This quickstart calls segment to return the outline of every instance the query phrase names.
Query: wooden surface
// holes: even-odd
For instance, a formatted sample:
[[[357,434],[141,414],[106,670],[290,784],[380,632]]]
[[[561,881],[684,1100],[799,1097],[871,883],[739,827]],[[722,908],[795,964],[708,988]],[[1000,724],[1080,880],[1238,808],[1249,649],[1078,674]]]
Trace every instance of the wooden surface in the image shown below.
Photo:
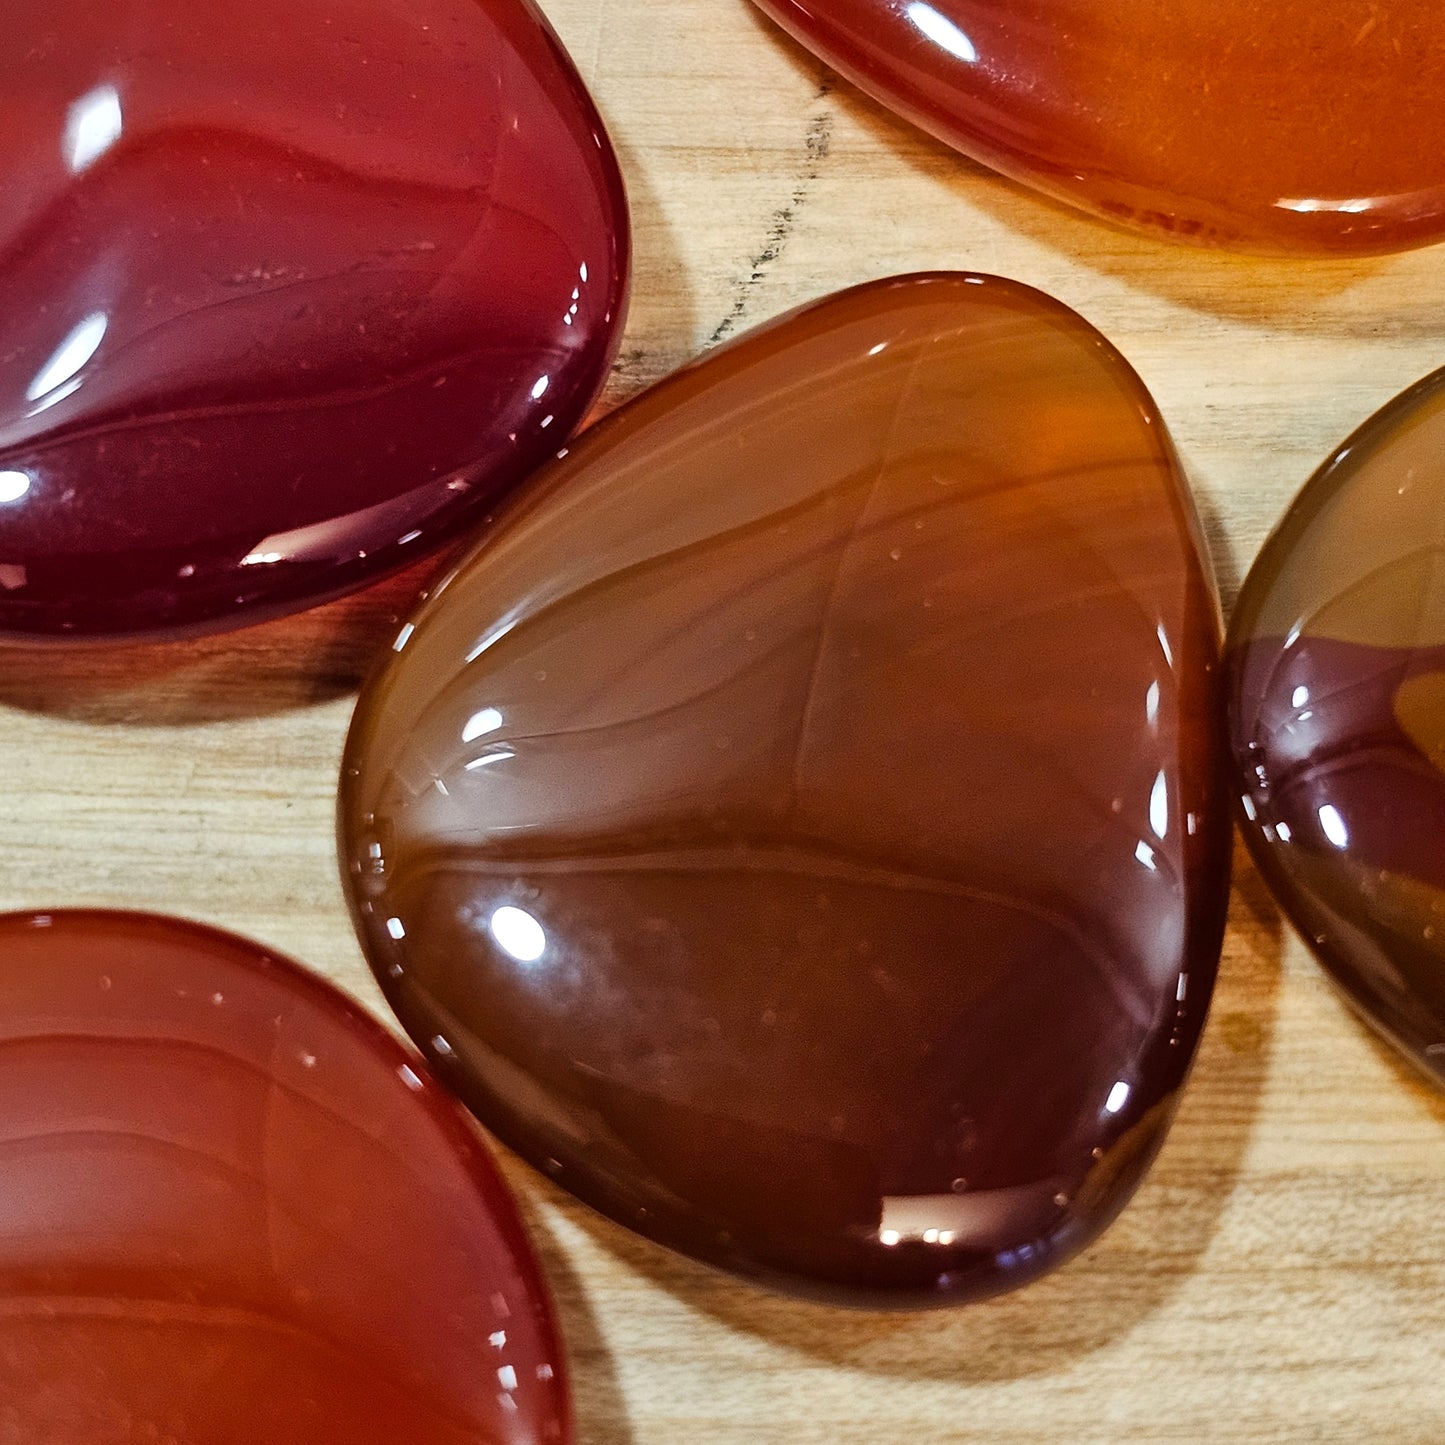
[[[582,1440],[597,1445],[875,1445],[906,1441],[1445,1441],[1445,1098],[1419,1083],[1354,1022],[1286,926],[1241,854],[1220,987],[1186,1102],[1158,1165],[1119,1223],[1079,1261],[1015,1297],[945,1314],[878,1316],[834,1312],[764,1296],[645,1244],[573,1204],[516,1161],[506,1162],[546,1262],[571,1348]],[[608,403],[621,401],[707,344],[837,287],[895,272],[958,267],[1007,274],[1055,294],[1101,328],[1136,366],[1162,406],[1196,487],[1227,604],[1268,529],[1307,475],[1355,425],[1409,382],[1445,362],[1445,254],[1439,249],[1363,263],[1270,263],[1195,252],[1115,232],[1029,195],[907,128],[830,75],[737,0],[551,0],[550,13],[604,110],[629,181],[636,229],[635,301]],[[161,909],[232,927],[310,962],[381,1010],[344,913],[332,848],[333,781],[357,683],[420,583],[418,573],[306,617],[201,644],[55,656],[0,655],[6,805],[0,811],[0,906],[90,904]]]

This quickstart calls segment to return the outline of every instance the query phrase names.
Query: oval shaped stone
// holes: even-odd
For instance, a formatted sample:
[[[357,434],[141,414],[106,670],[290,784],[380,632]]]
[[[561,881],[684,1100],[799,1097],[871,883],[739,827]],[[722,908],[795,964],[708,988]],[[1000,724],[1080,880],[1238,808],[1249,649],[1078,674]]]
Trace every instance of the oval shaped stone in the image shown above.
[[[829,298],[709,355],[593,428],[538,479],[397,639],[395,656],[362,696],[347,751],[341,801],[342,857],[366,951],[402,1022],[491,1129],[585,1200],[655,1239],[747,1275],[837,1299],[939,1303],[988,1293],[1035,1276],[1091,1239],[1123,1204],[1163,1137],[1205,1013],[1220,947],[1228,823],[1215,793],[1211,714],[1218,616],[1174,454],[1150,397],[1117,353],[1076,315],[1030,289],[990,277],[940,274],[888,280]]]
[[[860,88],[935,136],[1005,175],[1116,222],[1186,240],[1266,252],[1375,253],[1422,245],[1445,237],[1445,113],[1437,101],[1445,78],[1445,11],[1433,0],[1404,0],[1400,3],[1226,0],[1184,5],[1147,0],[907,0],[756,0],[765,12]]]
[[[59,912],[0,916],[0,1128],[4,1205],[0,1220],[0,1434],[13,1441],[161,1441],[442,1445],[549,1445],[572,1438],[565,1373],[546,1291],[509,1194],[467,1117],[418,1060],[333,987],[246,940],[176,920],[138,914]]]
[[[0,146],[0,634],[33,638],[197,631],[255,621],[342,593],[454,537],[560,443],[585,413],[608,372],[624,313],[629,232],[621,180],[599,118],[558,42],[527,0],[316,0],[199,6],[184,0],[66,0],[12,7],[0,68],[6,111]]]
[[[1229,733],[1247,843],[1282,907],[1352,1004],[1411,1059],[1445,1084],[1445,561],[1445,371],[1436,371],[1366,422],[1306,485],[1250,569],[1231,622],[1227,656]]]

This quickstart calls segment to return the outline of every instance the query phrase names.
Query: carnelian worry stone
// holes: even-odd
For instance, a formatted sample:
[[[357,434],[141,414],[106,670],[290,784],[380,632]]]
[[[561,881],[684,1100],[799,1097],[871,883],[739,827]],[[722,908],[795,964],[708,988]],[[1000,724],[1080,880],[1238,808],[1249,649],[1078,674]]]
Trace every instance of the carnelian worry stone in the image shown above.
[[[165,1441],[212,1445],[542,1445],[571,1439],[565,1377],[545,1289],[507,1191],[465,1116],[419,1061],[337,991],[290,963],[238,938],[179,921],[137,914],[64,913],[0,916],[0,1440],[69,1445],[127,1445]]]
[[[1003,173],[1112,220],[1199,242],[1268,252],[1371,253],[1422,245],[1445,235],[1445,11],[1436,0],[1270,0],[930,0],[756,0],[762,9],[862,89],[941,139]]]
[[[1253,564],[1229,629],[1227,696],[1231,745],[1251,853],[1290,918],[1351,1002],[1414,1061],[1445,1084],[1445,507],[1445,370],[1407,390],[1349,439],[1307,485]]]
[[[1162,1139],[1204,1018],[1220,947],[1229,819],[1216,786],[1210,701],[1218,644],[1216,607],[1170,443],[1146,390],[1110,345],[1074,314],[1030,289],[985,276],[925,275],[881,282],[824,300],[710,355],[621,409],[548,468],[396,640],[396,654],[363,695],[347,750],[340,809],[346,874],[366,950],[401,1020],[485,1122],[525,1156],[614,1218],[697,1257],[804,1292],[882,1304],[957,1301],[1028,1280],[1085,1244],[1124,1203]]]
[[[241,4],[164,0],[57,0],[8,6],[0,66],[0,526],[0,635],[40,638],[196,631],[250,622],[339,594],[453,537],[566,438],[606,377],[626,304],[627,221],[619,174],[596,112],[552,33],[527,0],[253,0]]]

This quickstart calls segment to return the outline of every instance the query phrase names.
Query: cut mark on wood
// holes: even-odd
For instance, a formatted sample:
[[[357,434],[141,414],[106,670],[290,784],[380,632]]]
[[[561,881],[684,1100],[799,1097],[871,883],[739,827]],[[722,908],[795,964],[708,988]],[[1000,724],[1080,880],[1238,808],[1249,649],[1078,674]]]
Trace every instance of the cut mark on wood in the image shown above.
[[[745,273],[734,284],[734,295],[731,309],[706,340],[705,347],[714,346],[730,335],[747,319],[756,288],[765,280],[769,269],[781,256],[794,232],[799,214],[807,202],[831,150],[834,119],[831,109],[825,105],[812,116],[806,129],[802,159],[787,203],[773,212],[762,246],[750,259]],[[833,79],[826,75],[819,83],[814,99],[824,102],[833,90]]]

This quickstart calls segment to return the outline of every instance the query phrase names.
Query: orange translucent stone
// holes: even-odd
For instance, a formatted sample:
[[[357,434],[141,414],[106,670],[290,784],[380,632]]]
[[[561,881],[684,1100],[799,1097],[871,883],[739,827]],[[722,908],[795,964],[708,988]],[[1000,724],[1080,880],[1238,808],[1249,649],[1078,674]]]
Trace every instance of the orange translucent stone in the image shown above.
[[[342,778],[341,833],[346,875],[368,955],[401,1020],[481,1118],[541,1169],[620,1221],[695,1256],[792,1290],[850,1301],[944,1304],[1023,1284],[1089,1242],[1124,1204],[1164,1136],[1206,1012],[1219,951],[1229,854],[1212,715],[1219,624],[1189,501],[1154,403],[1120,356],[1078,316],[1027,288],[984,276],[932,275],[881,282],[827,299],[707,356],[595,426],[543,472],[397,639],[395,655],[360,700]]]
[[[941,139],[1003,173],[1104,217],[1198,242],[1263,251],[1369,253],[1423,245],[1445,236],[1445,12],[1437,0],[1270,0],[874,0],[756,0],[762,9],[858,86]]]
[[[420,1062],[335,989],[252,943],[191,924],[140,914],[63,913],[0,916],[0,1440],[81,1445],[564,1445],[571,1433],[564,1371],[544,1285],[507,1191],[466,1117]]]

